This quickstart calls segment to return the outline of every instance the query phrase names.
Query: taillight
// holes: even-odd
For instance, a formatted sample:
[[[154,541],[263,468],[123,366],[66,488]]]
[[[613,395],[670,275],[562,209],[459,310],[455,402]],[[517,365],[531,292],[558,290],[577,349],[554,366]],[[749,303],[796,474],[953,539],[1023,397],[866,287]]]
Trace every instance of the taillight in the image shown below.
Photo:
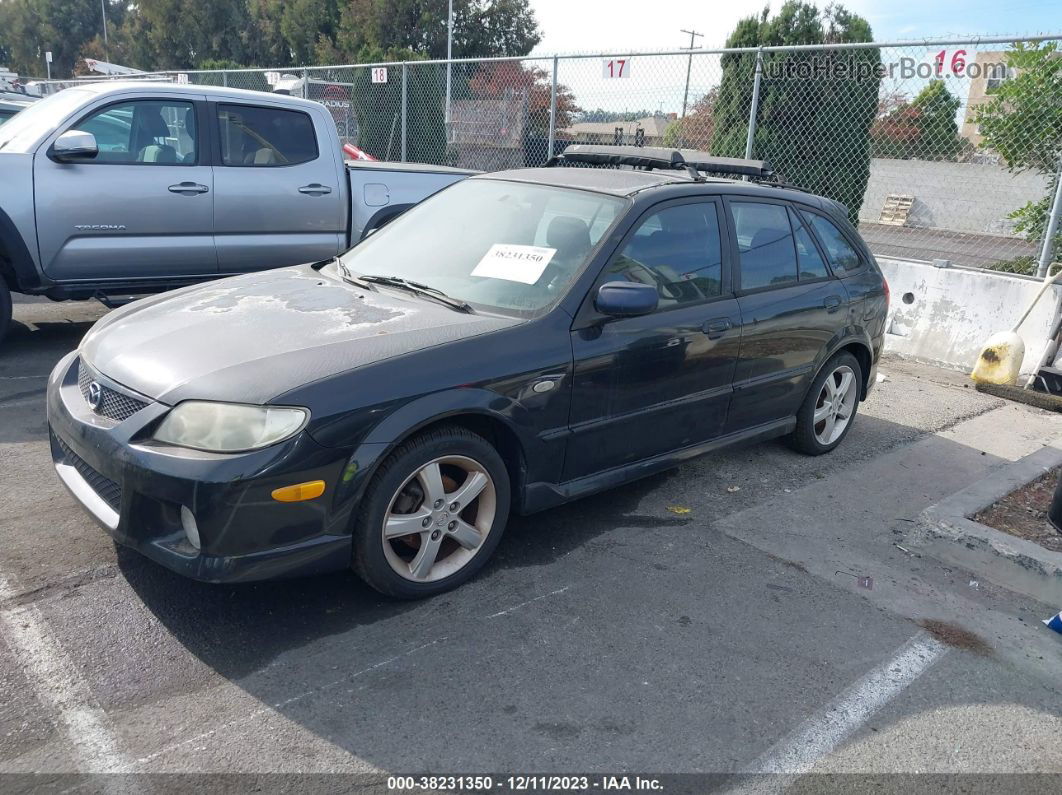
[[[883,285],[886,308],[888,310],[891,298],[890,289],[887,280],[883,277],[882,279]]]

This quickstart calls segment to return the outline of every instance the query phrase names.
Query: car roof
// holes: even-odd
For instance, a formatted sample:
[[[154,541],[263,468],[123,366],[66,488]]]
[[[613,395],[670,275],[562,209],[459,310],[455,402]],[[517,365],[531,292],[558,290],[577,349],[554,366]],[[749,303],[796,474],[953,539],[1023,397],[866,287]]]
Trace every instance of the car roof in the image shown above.
[[[565,167],[543,167],[516,169],[488,173],[472,178],[514,181],[566,188],[572,188],[625,197],[632,197],[647,191],[666,188],[668,192],[676,195],[731,194],[800,201],[823,208],[837,204],[827,199],[792,187],[777,186],[749,181],[709,177],[702,180],[695,180],[684,171],[654,170],[569,166]]]
[[[177,83],[162,79],[143,78],[132,80],[111,80],[77,83],[69,87],[102,95],[124,93],[132,90],[141,91],[156,88],[164,90],[169,94],[187,94],[191,96],[205,96],[209,98],[222,99],[244,100],[260,102],[272,99],[281,99],[285,104],[320,107],[320,103],[286,94],[198,84]]]
[[[575,167],[538,167],[500,171],[482,175],[476,179],[495,179],[581,189],[620,196],[629,196],[647,188],[679,182],[693,182],[687,177],[679,172],[643,171],[603,168]]]

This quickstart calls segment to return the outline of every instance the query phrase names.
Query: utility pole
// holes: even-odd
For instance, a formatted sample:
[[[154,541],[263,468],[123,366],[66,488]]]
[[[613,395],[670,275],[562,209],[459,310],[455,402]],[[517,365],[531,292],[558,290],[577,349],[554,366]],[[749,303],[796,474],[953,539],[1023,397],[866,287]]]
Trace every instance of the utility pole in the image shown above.
[[[705,35],[694,30],[688,30],[682,29],[679,31],[690,35],[690,44],[688,48],[682,48],[691,50],[688,60],[687,71],[683,101],[681,118],[685,119],[687,109],[690,79],[692,63],[692,52],[695,48],[695,38]]]
[[[106,19],[106,0],[100,0],[101,4],[101,14],[103,30],[103,40],[105,57],[109,62],[109,54],[108,37]]]
[[[454,19],[453,12],[453,0],[449,0],[448,7],[447,30],[447,51],[446,84],[445,112],[444,117],[447,140],[447,147],[450,142],[451,116],[451,87],[453,24]]]

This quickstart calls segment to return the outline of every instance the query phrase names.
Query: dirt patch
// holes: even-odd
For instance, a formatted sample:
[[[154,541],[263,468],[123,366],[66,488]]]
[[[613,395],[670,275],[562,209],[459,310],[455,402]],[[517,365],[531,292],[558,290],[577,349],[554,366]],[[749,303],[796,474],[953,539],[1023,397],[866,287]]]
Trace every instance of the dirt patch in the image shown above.
[[[1011,492],[1000,500],[973,516],[973,520],[1014,536],[1031,541],[1048,550],[1062,552],[1062,535],[1048,522],[1047,513],[1062,467],[1057,467],[1035,480]]]
[[[918,623],[938,640],[949,646],[966,650],[985,656],[990,656],[992,652],[991,647],[979,636],[972,632],[952,623],[937,620],[927,619]]]

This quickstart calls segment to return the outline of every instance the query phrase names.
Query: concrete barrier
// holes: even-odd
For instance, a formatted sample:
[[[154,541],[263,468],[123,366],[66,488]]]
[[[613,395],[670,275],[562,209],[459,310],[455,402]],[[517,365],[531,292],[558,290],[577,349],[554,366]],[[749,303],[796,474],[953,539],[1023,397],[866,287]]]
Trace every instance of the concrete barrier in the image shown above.
[[[1042,283],[1035,278],[960,267],[935,267],[933,263],[877,257],[884,275],[890,286],[891,300],[886,326],[885,350],[911,359],[967,370],[971,369],[987,337],[997,331],[1012,328]],[[1035,370],[1048,342],[1048,336],[1056,321],[1062,287],[1056,286],[1046,292],[1019,330],[1027,348],[1020,372],[1027,375]]]

